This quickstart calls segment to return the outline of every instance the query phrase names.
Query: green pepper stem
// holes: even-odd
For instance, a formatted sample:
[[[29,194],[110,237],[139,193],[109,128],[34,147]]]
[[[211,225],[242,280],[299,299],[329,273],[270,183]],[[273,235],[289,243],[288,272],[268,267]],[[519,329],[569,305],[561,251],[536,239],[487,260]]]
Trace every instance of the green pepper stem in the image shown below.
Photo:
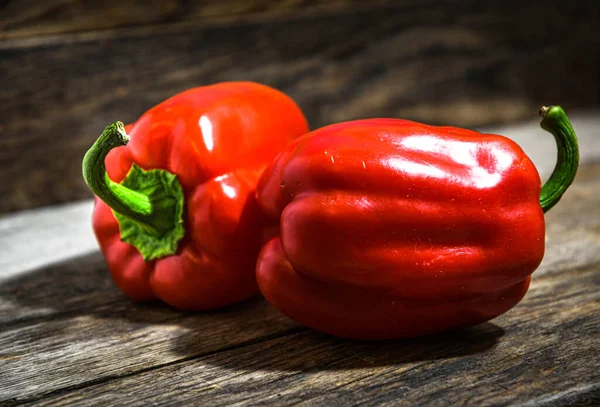
[[[110,150],[116,147],[126,145],[129,141],[129,137],[126,133],[122,122],[117,121],[107,126],[97,140],[84,156],[82,166],[83,178],[93,193],[97,196],[116,212],[136,222],[148,232],[156,236],[161,235],[173,227],[161,221],[161,214],[156,209],[162,207],[153,203],[150,196],[133,190],[112,181],[108,176],[105,165],[105,159]]]
[[[551,106],[540,108],[540,116],[542,116],[541,127],[547,131],[553,134],[556,141],[557,149],[557,162],[553,171],[549,179],[542,187],[540,198],[540,204],[544,213],[545,213],[558,203],[562,196],[574,180],[577,173],[579,162],[579,156],[578,141],[575,133],[564,110],[559,106]]]

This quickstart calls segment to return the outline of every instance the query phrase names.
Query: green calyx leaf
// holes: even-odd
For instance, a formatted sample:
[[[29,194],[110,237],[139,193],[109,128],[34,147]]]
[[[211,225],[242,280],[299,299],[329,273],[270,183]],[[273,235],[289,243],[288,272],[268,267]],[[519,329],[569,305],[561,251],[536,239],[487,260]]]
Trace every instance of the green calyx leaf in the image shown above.
[[[119,223],[122,241],[130,244],[137,248],[143,257],[144,261],[149,261],[176,254],[179,242],[185,234],[183,218],[184,196],[181,186],[176,176],[164,170],[156,169],[146,171],[134,164],[124,180],[120,185],[147,197],[151,207],[151,213],[142,222],[112,210],[114,215]]]

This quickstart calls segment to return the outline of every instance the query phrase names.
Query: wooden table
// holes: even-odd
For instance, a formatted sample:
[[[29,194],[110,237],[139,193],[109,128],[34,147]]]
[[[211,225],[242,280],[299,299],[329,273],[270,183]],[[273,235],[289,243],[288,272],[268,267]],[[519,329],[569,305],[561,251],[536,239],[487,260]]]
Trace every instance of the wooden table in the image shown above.
[[[159,304],[132,303],[114,287],[94,240],[89,223],[90,201],[11,214],[0,219],[0,405],[225,405],[307,405],[338,406],[361,405],[445,406],[449,405],[600,406],[600,163],[599,114],[571,114],[582,148],[582,165],[575,184],[547,217],[547,253],[524,300],[507,314],[477,327],[410,340],[367,342],[340,339],[307,329],[284,317],[259,297],[215,312],[181,313]],[[554,163],[553,139],[539,129],[537,121],[491,130],[515,138],[536,162],[543,177],[547,177]]]

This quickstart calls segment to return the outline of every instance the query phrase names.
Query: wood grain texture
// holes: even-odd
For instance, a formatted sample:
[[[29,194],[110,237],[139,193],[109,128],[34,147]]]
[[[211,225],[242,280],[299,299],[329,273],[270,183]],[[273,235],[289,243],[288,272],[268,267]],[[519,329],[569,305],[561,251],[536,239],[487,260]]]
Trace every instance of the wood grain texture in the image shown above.
[[[106,0],[102,1],[70,0],[8,0],[0,4],[0,39],[53,34],[152,24],[168,24],[193,21],[202,24],[207,22],[255,19],[273,19],[292,14],[312,14],[365,7],[361,0],[224,0],[214,1],[206,0],[194,1],[160,0],[141,1],[137,0]],[[371,0],[368,7],[375,7],[387,4],[393,4],[394,0]]]
[[[15,398],[34,398],[57,389],[74,389],[95,382],[108,380],[184,360],[251,343],[264,339],[302,330],[297,324],[274,311],[266,302],[257,298],[216,311],[195,314],[178,312],[160,304],[143,304],[130,302],[113,286],[100,254],[83,257],[68,263],[46,268],[2,285],[0,315],[0,403]]]
[[[594,351],[600,344],[600,326],[597,267],[562,274],[554,279],[540,277],[524,302],[509,315],[475,328],[422,339],[388,342],[377,344],[349,341],[321,335],[313,331],[299,333],[149,371],[127,378],[96,385],[68,394],[42,400],[38,405],[75,405],[83,402],[94,405],[115,403],[144,406],[150,403],[193,404],[224,406],[248,405],[369,406],[394,405],[415,406],[480,405],[516,405],[526,402],[543,406],[538,400],[546,400],[563,392],[572,392],[593,397],[599,402],[600,378]],[[158,386],[161,392],[148,392],[150,386]],[[555,309],[546,307],[549,301]]]
[[[595,35],[600,18],[597,1],[580,1],[575,5],[557,0],[548,0],[542,8],[534,0],[479,3],[431,0],[405,3],[389,8],[260,22],[206,26],[187,24],[133,28],[54,37],[32,42],[0,41],[0,174],[5,182],[0,183],[0,213],[91,197],[80,175],[81,157],[107,123],[118,119],[130,122],[158,102],[189,87],[228,80],[252,80],[262,82],[287,92],[302,106],[313,128],[338,121],[378,116],[401,117],[431,123],[473,127],[535,116],[540,105],[558,102],[569,111],[579,106],[597,106],[600,101],[599,37]]]
[[[99,253],[13,277],[0,285],[0,404],[79,405],[145,405],[164,402],[170,405],[290,405],[295,404],[333,406],[366,405],[516,405],[529,406],[596,405],[600,400],[600,372],[596,355],[600,340],[600,217],[597,210],[600,205],[600,163],[585,165],[561,202],[547,216],[547,253],[523,302],[508,313],[479,327],[412,340],[371,343],[333,338],[296,325],[258,298],[217,312],[192,314],[180,313],[163,306],[136,304],[125,299],[112,284]]]

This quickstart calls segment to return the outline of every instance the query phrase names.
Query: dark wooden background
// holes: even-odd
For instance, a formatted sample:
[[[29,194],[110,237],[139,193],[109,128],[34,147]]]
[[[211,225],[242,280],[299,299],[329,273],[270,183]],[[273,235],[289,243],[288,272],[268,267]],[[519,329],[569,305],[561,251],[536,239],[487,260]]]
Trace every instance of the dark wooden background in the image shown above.
[[[92,197],[80,177],[80,159],[107,123],[116,119],[130,122],[159,101],[187,88],[227,80],[257,80],[287,92],[303,107],[312,128],[337,121],[378,116],[400,117],[437,124],[451,124],[469,127],[503,123],[533,117],[540,105],[558,103],[569,109],[600,105],[600,3],[596,0],[563,1],[559,0],[452,1],[438,0],[290,0],[152,1],[17,0],[0,2],[0,205],[0,213]]]

